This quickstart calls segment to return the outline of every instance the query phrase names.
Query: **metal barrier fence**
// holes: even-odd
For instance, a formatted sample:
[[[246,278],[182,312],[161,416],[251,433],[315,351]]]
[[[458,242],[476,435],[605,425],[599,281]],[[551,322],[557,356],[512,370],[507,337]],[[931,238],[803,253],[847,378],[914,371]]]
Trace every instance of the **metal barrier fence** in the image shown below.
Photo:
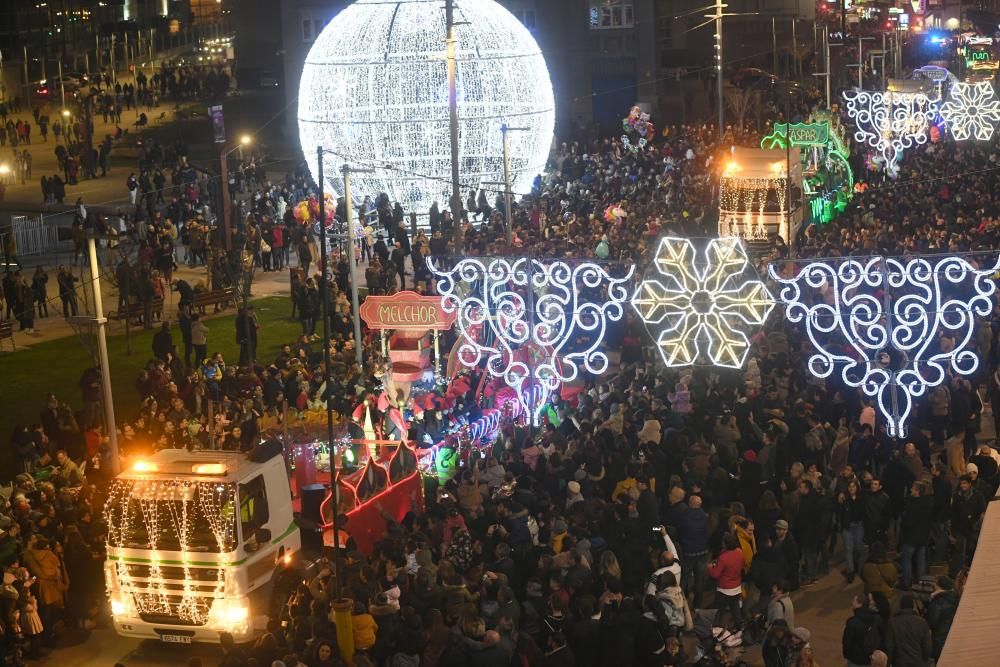
[[[44,253],[56,247],[58,243],[58,227],[54,225],[46,225],[42,217],[32,218],[25,216],[11,216],[11,227],[14,237],[17,256],[25,256]]]

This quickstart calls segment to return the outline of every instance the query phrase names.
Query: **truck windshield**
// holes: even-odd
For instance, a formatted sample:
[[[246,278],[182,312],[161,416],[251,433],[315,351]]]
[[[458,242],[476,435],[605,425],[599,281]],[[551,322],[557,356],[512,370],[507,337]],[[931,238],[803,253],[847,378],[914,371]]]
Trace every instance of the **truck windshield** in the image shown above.
[[[130,480],[114,481],[105,509],[105,518],[109,527],[109,546],[134,549],[221,553],[232,551],[235,547],[236,524],[234,507],[235,485],[223,483],[152,479]]]

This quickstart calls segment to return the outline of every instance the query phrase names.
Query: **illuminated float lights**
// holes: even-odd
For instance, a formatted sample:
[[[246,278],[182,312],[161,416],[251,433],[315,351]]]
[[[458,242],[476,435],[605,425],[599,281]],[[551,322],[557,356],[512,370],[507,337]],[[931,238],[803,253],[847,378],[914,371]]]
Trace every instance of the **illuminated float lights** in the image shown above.
[[[204,625],[209,621],[211,601],[220,599],[224,596],[226,552],[235,548],[232,505],[232,485],[176,478],[171,479],[116,479],[112,483],[104,513],[108,526],[107,547],[111,556],[108,564],[113,570],[118,585],[112,587],[110,578],[108,593],[117,616],[136,616],[140,614],[173,615],[194,625]],[[188,554],[197,551],[191,545],[194,512],[202,514],[210,528],[218,549],[219,564],[214,582],[193,577],[191,564],[182,557],[179,563],[181,578],[165,577],[164,566],[178,567],[177,557],[170,553]],[[134,549],[128,538],[135,533],[137,520],[141,523],[149,542],[141,547],[144,557],[142,576],[135,575],[132,570],[137,566],[118,554],[123,550]],[[178,545],[167,547],[159,542],[164,530],[175,537]],[[230,512],[229,520],[223,520],[223,510]],[[134,470],[152,470],[139,464]],[[179,595],[174,587],[181,584]]]
[[[979,269],[965,256],[935,256],[904,259],[879,256],[810,262],[786,278],[778,269],[784,263],[772,263],[769,268],[770,277],[782,285],[780,295],[788,322],[803,325],[814,351],[806,363],[811,373],[822,380],[837,372],[838,379],[873,398],[891,436],[904,437],[913,399],[942,384],[950,373],[969,376],[979,368],[978,354],[968,348],[975,334],[977,317],[983,318],[991,314],[996,285],[992,278],[1000,266],[1000,261],[985,269]],[[933,344],[943,332],[955,336],[954,348],[943,352]],[[966,296],[953,296],[962,291]]]

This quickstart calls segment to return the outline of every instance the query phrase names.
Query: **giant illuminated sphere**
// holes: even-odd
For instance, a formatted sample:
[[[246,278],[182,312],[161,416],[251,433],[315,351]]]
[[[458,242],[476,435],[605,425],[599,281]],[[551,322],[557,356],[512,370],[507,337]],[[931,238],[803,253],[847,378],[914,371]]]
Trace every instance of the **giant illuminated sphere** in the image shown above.
[[[299,91],[298,115],[301,146],[313,177],[317,177],[317,145],[329,150],[323,162],[328,189],[341,191],[341,166],[346,163],[357,169],[375,169],[374,174],[352,174],[352,195],[355,199],[384,192],[408,210],[425,216],[433,200],[443,209],[450,208],[451,172],[444,1],[440,0],[358,0],[333,19],[317,38],[305,61]],[[455,4],[460,172],[463,201],[484,182],[503,182],[502,124],[528,130],[508,133],[512,189],[515,194],[529,192],[532,181],[544,168],[553,135],[554,103],[550,79],[541,51],[531,34],[512,14],[492,0],[462,0]],[[487,185],[491,205],[500,186]]]

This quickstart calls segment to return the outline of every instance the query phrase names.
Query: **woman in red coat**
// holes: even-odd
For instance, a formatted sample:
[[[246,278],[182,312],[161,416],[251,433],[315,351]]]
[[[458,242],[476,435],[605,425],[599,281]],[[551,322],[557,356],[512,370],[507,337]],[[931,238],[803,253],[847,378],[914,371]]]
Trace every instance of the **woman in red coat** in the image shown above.
[[[733,624],[736,629],[741,629],[743,625],[742,598],[742,572],[744,564],[743,556],[736,537],[730,533],[725,533],[723,537],[723,550],[719,557],[708,566],[707,571],[709,576],[716,580],[717,584],[716,599],[715,605],[720,616],[728,609],[733,617]],[[722,625],[717,616],[716,625]]]

